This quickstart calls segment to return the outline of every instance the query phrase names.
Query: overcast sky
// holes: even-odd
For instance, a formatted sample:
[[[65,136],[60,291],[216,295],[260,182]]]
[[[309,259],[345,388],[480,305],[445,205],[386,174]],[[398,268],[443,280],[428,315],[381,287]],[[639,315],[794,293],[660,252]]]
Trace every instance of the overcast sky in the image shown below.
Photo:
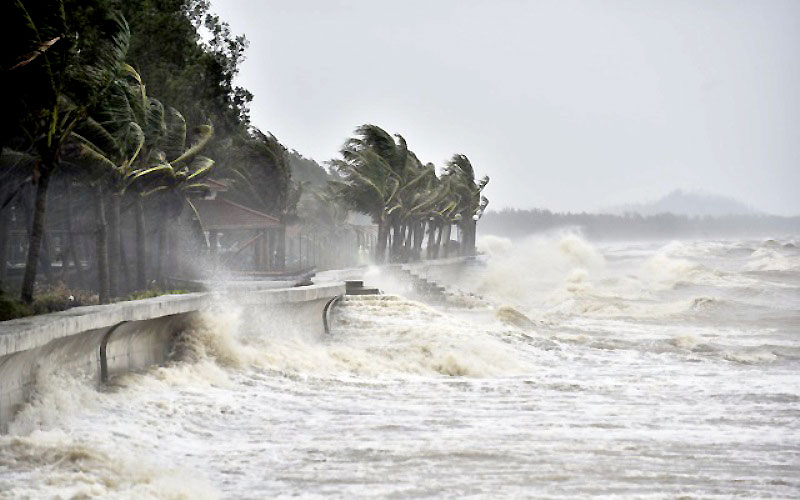
[[[622,203],[651,200],[677,188],[732,196],[762,211],[800,215],[800,0],[568,1],[479,0],[213,0],[213,10],[251,42],[238,82],[253,92],[252,121],[256,126],[273,132],[283,143],[320,162],[331,159],[356,126],[370,122],[403,135],[420,159],[440,165],[455,152],[467,154],[480,175],[492,176],[487,192],[493,209],[544,207],[556,210],[591,211]]]

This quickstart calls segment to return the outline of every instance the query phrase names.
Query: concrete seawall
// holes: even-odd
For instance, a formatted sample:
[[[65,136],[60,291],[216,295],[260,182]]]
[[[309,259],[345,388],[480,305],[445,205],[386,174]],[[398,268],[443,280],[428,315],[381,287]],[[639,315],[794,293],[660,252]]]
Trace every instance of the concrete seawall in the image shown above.
[[[327,284],[281,289],[255,289],[250,285],[242,289],[232,286],[226,287],[226,291],[165,296],[101,306],[78,307],[65,311],[0,323],[0,432],[4,432],[19,407],[30,398],[39,377],[55,370],[89,377],[101,382],[112,376],[164,363],[169,360],[175,337],[203,312],[225,305],[242,309],[244,313],[243,327],[253,331],[284,331],[288,328],[321,335],[324,331],[323,314],[327,303],[345,292],[344,282],[332,282]]]
[[[407,272],[445,287],[458,286],[461,279],[468,270],[475,267],[480,267],[484,265],[480,258],[472,257],[453,257],[453,258],[426,260],[408,263],[387,264],[380,266],[373,266],[323,271],[317,274],[315,282],[334,282],[346,280],[362,280],[368,286],[376,286],[386,293],[394,293],[403,295],[412,292],[403,279],[403,272]],[[410,278],[406,276],[406,281]]]

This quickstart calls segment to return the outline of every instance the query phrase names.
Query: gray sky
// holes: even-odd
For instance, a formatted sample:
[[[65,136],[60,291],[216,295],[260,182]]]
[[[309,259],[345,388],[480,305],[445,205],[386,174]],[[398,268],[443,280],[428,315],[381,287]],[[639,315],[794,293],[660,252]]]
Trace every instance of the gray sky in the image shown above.
[[[322,162],[333,157],[356,126],[369,122],[403,135],[420,159],[440,165],[455,152],[467,154],[480,175],[489,174],[491,209],[545,207],[555,210],[589,211],[626,202],[647,201],[679,188],[733,196],[756,208],[772,213],[800,214],[800,0],[649,1],[383,0],[213,0],[213,10],[251,41],[238,83],[254,92],[252,123],[274,133],[284,144]]]

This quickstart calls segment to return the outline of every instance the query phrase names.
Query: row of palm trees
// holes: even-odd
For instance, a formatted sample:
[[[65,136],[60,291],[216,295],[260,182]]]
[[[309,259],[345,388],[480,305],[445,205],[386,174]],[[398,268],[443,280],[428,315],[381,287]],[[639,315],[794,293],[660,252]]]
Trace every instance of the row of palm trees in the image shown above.
[[[288,151],[274,136],[244,127],[230,140],[228,152],[230,163],[222,173],[205,154],[214,131],[210,124],[189,128],[182,114],[149,94],[141,75],[125,61],[132,33],[122,15],[110,10],[91,36],[69,35],[62,2],[29,2],[15,0],[4,15],[16,18],[13,48],[4,50],[2,87],[6,95],[15,96],[0,119],[0,227],[6,227],[9,206],[24,209],[27,229],[26,257],[20,299],[31,304],[38,273],[50,274],[50,259],[41,253],[47,238],[48,194],[67,210],[58,214],[66,226],[66,240],[61,258],[63,269],[75,271],[82,286],[88,289],[73,226],[74,193],[91,200],[91,217],[94,227],[93,277],[101,304],[130,291],[147,289],[153,277],[162,278],[170,226],[187,206],[192,213],[194,240],[203,248],[208,244],[192,200],[207,193],[206,179],[212,173],[233,179],[233,198],[279,217],[284,234],[286,225],[299,221],[298,207],[305,185],[293,181]],[[489,178],[477,179],[468,157],[455,154],[438,176],[433,163],[422,164],[400,135],[392,136],[375,125],[362,125],[343,147],[340,159],[331,161],[335,179],[325,192],[307,194],[314,202],[306,221],[330,228],[346,226],[347,208],[369,215],[379,228],[374,260],[395,262],[421,259],[425,242],[427,259],[447,255],[453,224],[461,230],[460,253],[474,254],[476,224],[489,201],[481,194]],[[134,259],[126,258],[122,226],[133,226]],[[285,262],[285,237],[278,237],[276,262]],[[134,278],[123,284],[122,276],[129,276],[128,262],[135,262]],[[52,184],[64,186],[61,198],[52,196]],[[147,261],[153,259],[153,248],[158,248],[155,267]],[[157,219],[145,217],[147,211],[160,215]],[[150,244],[156,232],[159,245]]]
[[[15,55],[16,62],[3,70],[3,83],[8,95],[15,95],[23,103],[4,116],[0,163],[3,197],[1,208],[5,208],[31,184],[35,185],[35,199],[28,236],[27,255],[20,296],[24,303],[32,303],[48,210],[48,194],[52,178],[64,178],[68,190],[77,187],[92,193],[94,207],[97,283],[100,303],[120,294],[121,232],[122,207],[133,208],[136,236],[136,289],[147,288],[146,264],[147,232],[143,204],[145,199],[157,198],[156,203],[168,210],[176,211],[206,189],[202,181],[212,170],[214,161],[200,154],[214,132],[209,124],[189,130],[181,113],[147,94],[145,84],[135,69],[125,63],[131,33],[122,15],[111,13],[103,22],[100,33],[90,47],[82,47],[68,37],[63,9],[41,11],[42,5],[17,1],[12,11],[19,23],[20,46],[28,49]],[[80,272],[81,264],[75,255],[75,245],[70,227],[67,245],[75,267]]]
[[[378,227],[378,239],[375,251],[375,262],[405,262],[422,259],[422,245],[426,242],[425,257],[429,259],[447,256],[452,226],[457,225],[462,236],[459,251],[462,255],[475,255],[476,225],[489,202],[482,192],[489,181],[488,176],[476,180],[472,164],[465,155],[456,154],[448,162],[439,176],[433,163],[422,163],[399,134],[393,136],[378,126],[366,124],[357,128],[354,136],[347,141],[341,150],[341,158],[329,162],[342,178],[331,183],[334,191],[351,209],[368,215]]]

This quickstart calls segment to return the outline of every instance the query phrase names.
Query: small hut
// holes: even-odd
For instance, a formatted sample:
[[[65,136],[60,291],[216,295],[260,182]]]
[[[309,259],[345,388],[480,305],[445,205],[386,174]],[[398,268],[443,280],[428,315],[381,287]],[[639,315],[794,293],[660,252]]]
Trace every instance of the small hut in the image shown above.
[[[207,182],[210,188],[210,193],[206,198],[193,201],[206,235],[213,260],[232,271],[253,272],[263,272],[283,269],[282,265],[276,261],[278,240],[281,226],[279,219],[259,211],[217,196],[219,193],[227,191],[228,187],[224,182],[213,180]]]

